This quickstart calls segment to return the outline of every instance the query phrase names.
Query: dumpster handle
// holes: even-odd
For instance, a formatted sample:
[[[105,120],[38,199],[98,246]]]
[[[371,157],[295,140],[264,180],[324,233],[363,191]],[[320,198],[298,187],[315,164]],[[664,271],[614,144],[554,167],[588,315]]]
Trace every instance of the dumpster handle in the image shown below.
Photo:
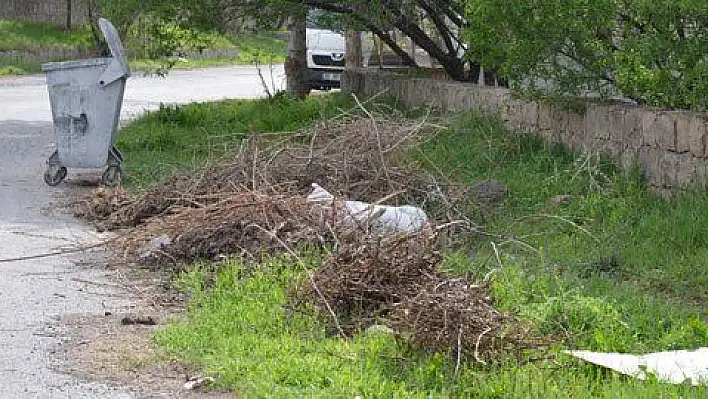
[[[130,70],[129,65],[124,53],[122,44],[118,33],[114,26],[107,19],[99,18],[99,26],[103,34],[112,56],[111,60],[107,68],[99,78],[98,82],[101,87],[106,86],[122,78],[126,78],[130,77]]]
[[[130,74],[130,72],[126,70],[122,62],[115,58],[113,58],[106,70],[102,73],[100,77],[98,82],[100,86],[106,86],[122,78],[127,78]]]

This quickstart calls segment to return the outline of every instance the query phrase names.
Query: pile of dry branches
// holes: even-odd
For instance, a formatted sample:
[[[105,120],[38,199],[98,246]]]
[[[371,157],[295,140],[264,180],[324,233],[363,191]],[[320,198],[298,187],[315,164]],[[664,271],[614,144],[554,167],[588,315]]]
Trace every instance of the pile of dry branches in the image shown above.
[[[399,193],[396,201],[421,205],[435,195],[441,195],[433,179],[414,168],[406,158],[408,151],[419,144],[439,128],[424,121],[417,123],[404,120],[393,120],[380,117],[352,117],[320,123],[299,133],[255,135],[244,141],[239,149],[194,174],[177,176],[135,197],[102,196],[85,202],[76,213],[109,229],[137,226],[152,217],[172,212],[176,208],[207,206],[221,201],[225,195],[250,191],[276,195],[304,196],[310,189],[311,183],[318,183],[340,198],[373,202],[393,193]]]
[[[442,255],[435,238],[427,233],[422,232],[410,235],[387,237],[372,235],[356,238],[341,238],[337,252],[330,255],[323,265],[314,274],[311,282],[297,290],[293,295],[313,304],[324,313],[330,308],[337,314],[339,328],[347,334],[377,323],[381,317],[386,316],[388,306],[415,295],[420,289],[438,278],[437,267]]]
[[[424,231],[416,234],[393,237],[370,237],[343,242],[338,252],[329,256],[324,265],[316,270],[310,279],[291,293],[295,300],[295,306],[304,303],[314,303],[319,312],[343,335],[347,336],[376,324],[388,325],[414,347],[432,352],[455,353],[458,359],[465,357],[483,363],[502,354],[536,346],[540,344],[525,327],[510,315],[499,312],[492,306],[487,286],[473,285],[463,278],[450,278],[438,269],[443,257],[438,232]]]
[[[263,255],[282,252],[287,248],[298,248],[332,242],[331,216],[324,208],[309,204],[303,197],[277,196],[254,192],[242,192],[228,195],[219,201],[200,207],[173,208],[170,214],[152,218],[115,241],[116,246],[123,249],[130,259],[140,258],[143,263],[178,267],[187,262],[200,259],[216,260],[222,256],[233,255],[255,260],[261,259]],[[145,251],[144,245],[156,237],[166,237],[167,244]]]
[[[438,270],[442,259],[444,235],[439,225],[465,212],[466,193],[450,185],[437,184],[445,178],[425,173],[410,161],[410,151],[441,129],[425,120],[415,122],[383,118],[365,110],[366,117],[351,116],[321,123],[298,133],[259,135],[245,140],[237,151],[192,174],[180,175],[138,195],[100,189],[79,204],[76,213],[104,228],[128,230],[112,242],[130,260],[138,259],[162,267],[178,267],[197,259],[218,259],[224,255],[259,260],[263,255],[315,246],[332,251],[322,267],[312,273],[306,283],[293,289],[291,296],[296,304],[312,304],[330,319],[340,334],[346,335],[375,324],[388,324],[417,347],[435,351],[456,350],[458,360],[464,353],[481,362],[498,351],[528,346],[522,327],[512,318],[495,310],[486,295],[486,289],[459,279],[450,279]],[[306,201],[312,183],[318,183],[339,198],[374,203],[382,199],[396,199],[395,203],[422,206],[433,202],[441,212],[429,215],[433,226],[413,234],[381,236],[338,226],[336,210]],[[151,246],[158,237],[160,244]]]
[[[392,328],[403,333],[413,346],[429,352],[456,352],[457,359],[464,354],[482,364],[500,358],[502,353],[513,353],[528,348],[534,348],[542,344],[529,329],[509,314],[500,312],[493,307],[486,286],[474,285],[462,278],[441,278],[436,281],[432,281],[415,295],[391,306],[389,321]]]
[[[152,261],[171,265],[203,258],[212,259],[221,255],[271,253],[281,244],[320,244],[332,242],[331,224],[326,222],[302,200],[311,189],[311,183],[318,183],[342,199],[376,202],[385,197],[397,203],[425,206],[432,202],[439,204],[460,204],[459,199],[452,199],[453,186],[446,185],[442,189],[431,174],[423,172],[410,162],[410,151],[441,130],[440,126],[422,120],[392,119],[366,112],[367,116],[351,116],[319,123],[297,133],[255,135],[243,141],[240,148],[206,167],[191,174],[180,175],[135,196],[122,191],[96,190],[92,196],[78,203],[75,214],[95,223],[101,230],[136,229],[116,243],[129,259],[137,258],[143,247],[155,237],[166,235],[170,244],[155,251]],[[461,198],[467,193],[459,191],[453,194]]]

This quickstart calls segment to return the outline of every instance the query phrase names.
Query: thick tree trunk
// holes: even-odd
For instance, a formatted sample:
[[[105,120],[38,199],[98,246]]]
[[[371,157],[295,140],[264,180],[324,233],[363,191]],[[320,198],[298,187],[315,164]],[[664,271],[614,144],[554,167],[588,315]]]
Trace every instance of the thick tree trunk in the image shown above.
[[[288,55],[285,64],[285,69],[287,81],[287,92],[298,98],[304,99],[310,92],[310,72],[307,66],[306,21],[306,9],[295,13],[291,16],[290,25],[290,33],[288,51]]]
[[[65,27],[67,31],[71,31],[72,27],[72,0],[66,0],[66,23]]]
[[[362,54],[362,47],[361,32],[351,29],[347,29],[345,34],[346,42],[346,51],[345,56],[346,68],[361,68],[362,66],[363,55]]]

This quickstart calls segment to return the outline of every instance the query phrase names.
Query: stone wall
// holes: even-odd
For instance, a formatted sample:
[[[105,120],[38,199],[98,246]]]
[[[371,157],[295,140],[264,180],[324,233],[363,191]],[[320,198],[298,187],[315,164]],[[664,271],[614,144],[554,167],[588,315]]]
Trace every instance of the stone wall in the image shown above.
[[[59,26],[65,26],[67,17],[67,0],[0,0],[0,19],[13,19],[47,23],[53,24]],[[72,4],[72,26],[80,26],[88,23],[86,0],[71,0]]]
[[[416,106],[431,106],[450,111],[475,110],[499,116],[508,127],[523,132],[537,132],[549,142],[563,144],[571,149],[584,152],[598,151],[609,156],[616,165],[629,170],[635,164],[641,167],[648,182],[654,190],[661,192],[678,189],[694,183],[708,184],[708,122],[697,113],[686,111],[668,111],[623,104],[610,105],[587,103],[584,111],[570,111],[559,106],[513,99],[508,89],[488,87],[465,83],[413,78],[373,69],[346,70],[342,78],[342,90],[368,96],[385,91],[402,102]]]

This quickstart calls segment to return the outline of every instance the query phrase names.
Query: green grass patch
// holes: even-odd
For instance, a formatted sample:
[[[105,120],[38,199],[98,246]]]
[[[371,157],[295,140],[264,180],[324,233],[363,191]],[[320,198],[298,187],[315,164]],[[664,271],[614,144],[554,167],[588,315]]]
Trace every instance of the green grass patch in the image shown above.
[[[354,397],[433,398],[441,397],[524,398],[535,396],[550,398],[682,397],[702,397],[708,393],[706,389],[638,381],[601,370],[560,355],[556,362],[544,361],[526,364],[512,362],[489,366],[465,364],[455,378],[455,362],[449,354],[426,355],[410,350],[390,336],[361,334],[348,341],[328,336],[319,318],[307,313],[290,313],[286,311],[288,287],[303,277],[302,269],[289,258],[266,261],[257,268],[248,268],[235,261],[229,262],[213,275],[209,266],[195,268],[181,278],[179,286],[192,296],[184,319],[158,332],[154,340],[165,349],[169,357],[203,368],[207,374],[217,377],[216,387],[232,389],[238,397],[287,397],[350,398]],[[613,329],[615,313],[608,313],[602,299],[567,300],[566,306],[583,316],[577,324],[595,321],[602,325],[596,328]],[[306,267],[315,268],[319,262],[316,257],[306,258]],[[681,334],[681,328],[676,324],[672,333]],[[527,282],[511,284],[520,288]],[[208,288],[204,280],[214,281]]]
[[[15,57],[0,57],[0,76],[24,75],[37,73],[41,72],[41,63],[39,62],[23,60],[23,59]]]
[[[216,57],[201,59],[181,59],[170,64],[173,69],[192,69],[231,65],[276,64],[284,62],[286,53],[286,41],[276,32],[271,33],[249,34],[231,36],[219,35],[212,33],[199,33],[199,45],[205,49],[214,50],[230,49],[236,47],[240,50],[236,58]],[[89,27],[78,27],[69,32],[53,25],[18,21],[0,20],[0,51],[12,50],[22,52],[34,52],[42,50],[71,50],[86,51],[92,49],[94,45]],[[144,54],[147,50],[143,48],[148,39],[128,36],[123,44],[127,52],[133,55],[130,64],[135,71],[156,72],[165,71],[168,64],[162,60],[151,59]],[[28,61],[14,57],[0,57],[0,76],[29,74],[41,72],[41,62]],[[180,50],[187,51],[196,51],[197,49],[188,46]]]
[[[86,50],[92,47],[90,32],[87,28],[78,28],[71,31],[67,31],[52,25],[18,21],[0,20],[0,50],[36,51],[49,48],[73,50]]]
[[[508,188],[508,195],[499,207],[489,210],[480,209],[472,218],[491,232],[514,239],[498,240],[503,254],[519,262],[538,263],[539,255],[527,247],[535,248],[546,264],[571,276],[587,277],[586,285],[599,278],[642,291],[656,292],[658,298],[668,297],[679,298],[686,302],[702,303],[708,296],[708,189],[696,187],[668,201],[652,195],[636,173],[623,174],[603,159],[570,153],[559,146],[548,146],[537,136],[508,133],[497,120],[473,116],[465,117],[452,129],[429,144],[424,153],[427,160],[455,179],[471,185],[490,177],[504,182]],[[474,245],[479,259],[489,257],[492,240],[482,239]],[[567,204],[556,205],[552,199],[560,194],[570,196]],[[612,294],[611,289],[592,288],[603,295]]]
[[[307,126],[317,119],[334,116],[340,112],[340,108],[350,104],[350,100],[343,96],[313,96],[304,101],[295,100],[285,95],[278,95],[272,99],[254,100],[230,100],[218,102],[198,103],[181,106],[165,106],[138,119],[121,130],[116,144],[126,155],[127,185],[135,187],[146,187],[176,172],[187,171],[204,164],[208,160],[222,155],[249,135],[268,132],[285,132],[294,131]]]
[[[235,59],[225,58],[207,58],[203,59],[185,59],[175,60],[169,68],[176,70],[184,70],[205,68],[227,66],[240,65],[244,64]],[[131,59],[129,62],[131,70],[140,72],[155,73],[163,71],[167,72],[167,63],[158,60],[146,59]]]
[[[287,43],[283,38],[275,34],[261,35],[240,35],[234,36],[230,39],[239,49],[238,62],[244,64],[255,64],[284,63],[287,50]]]

